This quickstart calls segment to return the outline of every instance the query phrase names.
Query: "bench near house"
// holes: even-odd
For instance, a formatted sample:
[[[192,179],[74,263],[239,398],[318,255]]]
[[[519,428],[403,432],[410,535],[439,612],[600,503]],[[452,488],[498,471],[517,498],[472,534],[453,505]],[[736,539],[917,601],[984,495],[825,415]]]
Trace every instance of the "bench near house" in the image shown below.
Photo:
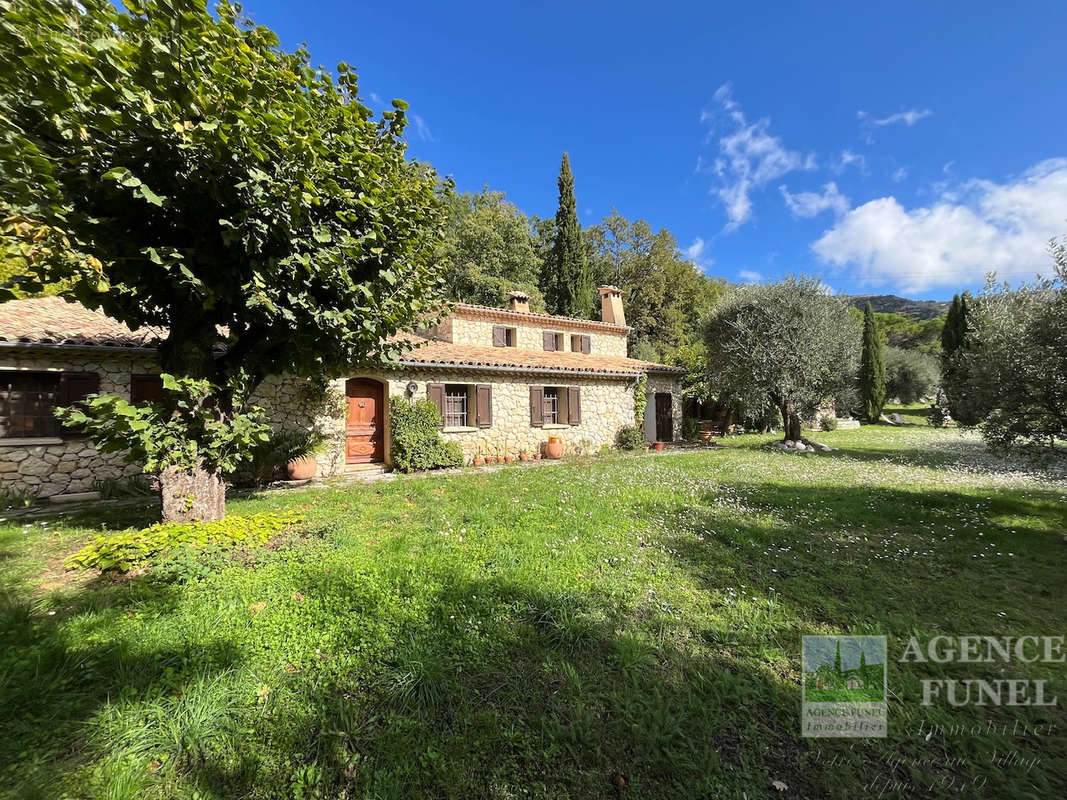
[[[680,390],[681,369],[630,358],[620,290],[601,286],[602,321],[592,321],[529,312],[527,296],[513,292],[507,309],[457,303],[438,326],[408,337],[416,346],[397,363],[334,380],[331,388],[342,401],[329,413],[306,391],[310,382],[288,377],[269,377],[254,395],[274,427],[317,427],[331,434],[331,446],[319,459],[320,476],[352,470],[389,468],[389,397],[428,397],[441,411],[444,436],[460,443],[468,460],[482,451],[534,452],[552,435],[560,435],[567,451],[593,452],[614,443],[616,432],[634,419],[634,388],[640,376],[647,375],[644,427],[648,440],[672,441],[680,435],[682,408]],[[53,297],[0,303],[0,485],[37,491],[42,498],[90,491],[95,480],[139,475],[138,466],[125,464],[120,454],[99,455],[86,438],[60,428],[50,409],[73,402],[92,392],[111,393],[137,401],[161,398],[155,347],[164,332],[152,329],[132,330],[105,315]]]

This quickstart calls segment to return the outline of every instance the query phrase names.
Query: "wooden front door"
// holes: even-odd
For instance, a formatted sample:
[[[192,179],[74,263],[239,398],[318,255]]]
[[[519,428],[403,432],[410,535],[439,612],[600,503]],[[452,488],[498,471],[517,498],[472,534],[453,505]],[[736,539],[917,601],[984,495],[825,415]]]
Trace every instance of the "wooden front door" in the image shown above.
[[[672,395],[669,393],[655,393],[655,400],[656,440],[658,441],[669,442],[673,441],[673,420]]]
[[[346,422],[346,464],[380,462],[384,460],[383,388],[381,383],[370,379],[354,378],[346,382],[347,411]]]

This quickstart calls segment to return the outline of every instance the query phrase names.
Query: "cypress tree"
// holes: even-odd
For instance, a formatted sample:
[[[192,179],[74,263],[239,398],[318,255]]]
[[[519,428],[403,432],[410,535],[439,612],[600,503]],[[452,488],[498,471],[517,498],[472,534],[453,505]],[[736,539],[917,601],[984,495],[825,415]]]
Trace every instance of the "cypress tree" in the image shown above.
[[[882,345],[875,316],[869,301],[865,309],[860,374],[860,387],[866,418],[875,423],[881,415],[886,401],[886,375]]]
[[[952,303],[947,313],[944,325],[941,334],[942,352],[943,358],[949,358],[961,345],[961,324],[963,312],[963,304],[959,294],[953,296]]]
[[[834,668],[835,674],[839,676],[842,674],[841,664],[840,641],[841,640],[837,640],[836,644],[836,648]]]
[[[574,179],[570,167],[568,155],[564,152],[558,180],[559,200],[556,216],[556,230],[550,257],[543,274],[543,289],[550,312],[561,315],[588,318],[592,307],[592,279],[577,213],[574,191]]]

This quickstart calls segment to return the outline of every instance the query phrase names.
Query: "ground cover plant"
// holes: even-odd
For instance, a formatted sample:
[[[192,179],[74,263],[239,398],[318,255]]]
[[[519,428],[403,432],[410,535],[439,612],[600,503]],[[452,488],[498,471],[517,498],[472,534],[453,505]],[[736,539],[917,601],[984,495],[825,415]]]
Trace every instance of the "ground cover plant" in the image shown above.
[[[1067,787],[1067,672],[1063,664],[916,664],[897,661],[907,636],[1058,634],[1067,626],[1065,546],[1067,485],[1057,467],[990,456],[977,435],[924,426],[921,409],[907,409],[908,428],[878,426],[811,434],[839,449],[833,453],[789,454],[761,448],[770,436],[744,435],[713,451],[626,453],[549,466],[524,466],[230,499],[230,514],[301,514],[305,526],[282,545],[207,560],[199,570],[158,569],[122,579],[63,569],[63,559],[103,533],[137,529],[152,521],[152,509],[130,504],[53,518],[15,517],[0,526],[0,637],[0,793],[10,797],[206,798],[869,797],[875,781],[899,781],[884,797],[1055,797]],[[800,731],[800,636],[812,633],[889,634],[889,737],[885,740],[803,740]],[[920,707],[920,678],[1046,678],[1059,707]],[[996,762],[1010,752],[1037,763]]]

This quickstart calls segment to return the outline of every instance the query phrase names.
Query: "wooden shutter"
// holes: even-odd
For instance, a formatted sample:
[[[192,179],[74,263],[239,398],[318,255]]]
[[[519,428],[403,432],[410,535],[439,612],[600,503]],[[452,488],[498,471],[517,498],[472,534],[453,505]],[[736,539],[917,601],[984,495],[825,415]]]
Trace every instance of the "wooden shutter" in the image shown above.
[[[442,428],[444,424],[444,384],[427,384],[427,395],[429,400],[434,404],[438,411]]]
[[[95,373],[63,373],[60,379],[59,406],[68,405],[83,400],[88,394],[97,393],[99,389],[99,375]]]
[[[543,336],[543,346],[545,351],[556,351],[556,337],[555,333],[548,331],[544,331]]]
[[[99,392],[99,375],[95,373],[71,373],[62,373],[60,378],[57,405],[63,407],[69,406],[81,401],[88,395]],[[82,433],[82,427],[63,425],[61,429],[61,435],[76,435]]]
[[[493,347],[506,347],[507,328],[503,326],[493,326]]]
[[[580,391],[580,387],[568,387],[568,423],[573,426],[581,424]]]
[[[541,386],[530,386],[530,406],[531,426],[536,427],[542,427],[544,423],[543,417],[544,413],[544,388]]]
[[[476,425],[480,428],[488,428],[492,426],[492,389],[491,385],[477,385],[476,390]]]
[[[581,352],[584,354],[589,354],[591,351],[591,336],[587,335],[583,335],[581,338]]]
[[[151,402],[162,402],[168,398],[163,386],[160,375],[141,374],[131,374],[130,399],[132,403]]]

